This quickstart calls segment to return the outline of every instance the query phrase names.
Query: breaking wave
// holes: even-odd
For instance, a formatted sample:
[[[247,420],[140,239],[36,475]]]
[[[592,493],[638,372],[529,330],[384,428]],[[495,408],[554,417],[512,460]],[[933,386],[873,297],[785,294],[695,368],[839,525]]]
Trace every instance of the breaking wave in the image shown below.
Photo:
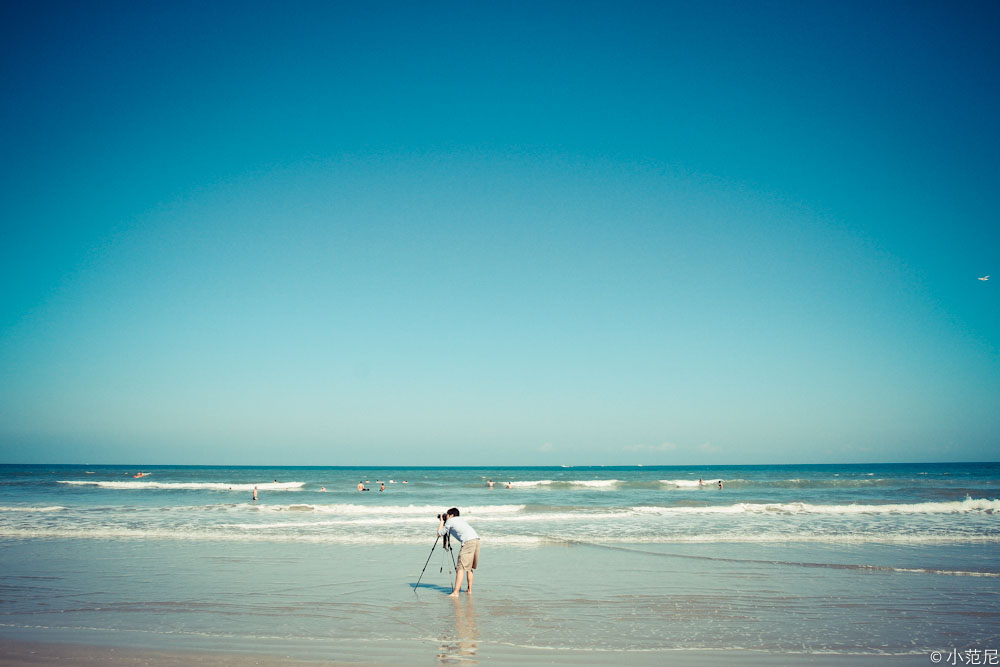
[[[133,490],[203,490],[226,491],[252,491],[255,487],[259,490],[286,491],[300,490],[305,486],[305,482],[274,482],[252,483],[204,482],[156,482],[134,481],[86,481],[60,480],[59,484],[82,486],[94,486],[106,489]]]
[[[1000,500],[966,498],[962,501],[869,505],[858,504],[844,505],[818,505],[807,503],[740,503],[722,506],[684,507],[656,506],[640,506],[631,508],[636,512],[659,514],[733,514],[756,513],[815,514],[847,515],[852,514],[941,514],[975,512],[980,512],[989,514],[1000,513]]]

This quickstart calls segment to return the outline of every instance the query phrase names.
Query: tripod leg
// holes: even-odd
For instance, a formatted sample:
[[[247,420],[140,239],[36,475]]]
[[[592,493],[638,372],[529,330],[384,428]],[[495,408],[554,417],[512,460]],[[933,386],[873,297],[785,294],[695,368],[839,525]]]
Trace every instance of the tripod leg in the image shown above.
[[[419,585],[421,579],[431,558],[439,540],[440,540],[440,534],[436,539],[423,569],[422,570],[417,582],[414,587],[414,591],[416,594],[416,590]]]
[[[451,555],[452,569],[449,574],[454,575],[455,573],[455,564],[454,555],[452,550],[452,546],[449,534],[446,534],[442,543],[443,551]],[[447,564],[448,560],[448,556],[443,553],[444,563]]]

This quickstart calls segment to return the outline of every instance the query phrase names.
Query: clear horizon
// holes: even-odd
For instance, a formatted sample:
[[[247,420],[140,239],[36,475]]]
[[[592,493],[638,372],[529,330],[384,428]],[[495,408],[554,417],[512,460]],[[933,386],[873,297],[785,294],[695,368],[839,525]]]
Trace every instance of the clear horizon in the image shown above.
[[[1000,201],[996,186],[1000,172],[1000,7],[994,3],[720,2],[706,3],[445,5],[302,3],[5,4],[0,10],[2,79],[0,209],[0,460],[29,463],[65,460],[232,461],[236,464],[430,460],[473,464],[501,457],[527,465],[693,465],[992,460],[1000,449]]]
[[[883,461],[823,463],[767,463],[745,464],[575,464],[525,465],[499,465],[481,464],[465,466],[389,465],[333,465],[217,464],[117,463],[66,463],[50,462],[22,463],[0,462],[0,466],[17,467],[58,466],[67,467],[97,467],[131,469],[142,468],[196,468],[269,469],[348,469],[355,470],[404,469],[453,470],[470,469],[503,469],[507,470],[526,469],[614,468],[687,468],[691,469],[746,468],[758,467],[763,468],[846,467],[876,466],[963,465],[993,465],[1000,464],[999,460],[985,461]]]

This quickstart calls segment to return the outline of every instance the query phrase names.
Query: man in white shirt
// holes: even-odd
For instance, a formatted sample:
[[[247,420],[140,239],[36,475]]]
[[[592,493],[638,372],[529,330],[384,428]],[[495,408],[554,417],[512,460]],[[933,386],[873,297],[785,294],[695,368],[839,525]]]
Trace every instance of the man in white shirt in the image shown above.
[[[443,515],[439,515],[438,535],[442,536],[448,533],[462,544],[458,558],[455,585],[450,597],[458,597],[465,573],[468,572],[468,579],[467,594],[471,594],[474,571],[478,566],[478,561],[480,542],[478,534],[464,519],[460,518],[460,511],[456,508],[451,508]]]

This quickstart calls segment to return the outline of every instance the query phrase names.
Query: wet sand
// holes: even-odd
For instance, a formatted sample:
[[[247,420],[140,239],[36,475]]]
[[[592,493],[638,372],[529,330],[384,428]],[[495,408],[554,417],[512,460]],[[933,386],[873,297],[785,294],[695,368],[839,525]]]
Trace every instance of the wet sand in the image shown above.
[[[276,667],[310,667],[340,664],[345,665],[378,664],[372,663],[326,662],[306,661],[281,656],[177,650],[171,651],[134,649],[108,646],[93,646],[78,644],[39,643],[7,640],[0,640],[0,664],[11,667],[26,667],[36,665],[106,665],[110,667],[148,666],[163,667],[182,667],[186,665],[198,665],[204,667],[220,667],[234,665],[268,665]]]
[[[994,578],[796,566],[790,561],[881,562],[898,552],[838,550],[835,554],[813,546],[750,549],[744,545],[669,546],[510,548],[494,547],[485,553],[474,596],[451,599],[450,559],[427,546],[397,545],[364,548],[330,545],[72,541],[0,542],[6,588],[0,632],[0,665],[332,665],[337,664],[658,665],[927,665],[931,649],[996,648]]]
[[[481,648],[480,654],[463,659],[447,656],[429,657],[422,646],[407,647],[404,642],[395,642],[376,651],[369,661],[337,660],[302,660],[280,655],[177,650],[146,650],[94,645],[29,642],[0,640],[0,663],[7,667],[22,667],[56,665],[106,665],[110,667],[180,667],[191,665],[202,667],[225,667],[241,665],[263,665],[275,667],[313,667],[337,665],[466,664],[488,663],[498,665],[604,665],[619,664],[624,657],[614,652],[572,651],[547,651],[497,646]],[[825,667],[857,667],[863,665],[929,665],[929,656],[874,656],[868,655],[846,656],[826,656],[753,652],[668,651],[646,654],[628,653],[628,665],[657,665],[719,667],[730,665],[750,667],[806,665]]]

